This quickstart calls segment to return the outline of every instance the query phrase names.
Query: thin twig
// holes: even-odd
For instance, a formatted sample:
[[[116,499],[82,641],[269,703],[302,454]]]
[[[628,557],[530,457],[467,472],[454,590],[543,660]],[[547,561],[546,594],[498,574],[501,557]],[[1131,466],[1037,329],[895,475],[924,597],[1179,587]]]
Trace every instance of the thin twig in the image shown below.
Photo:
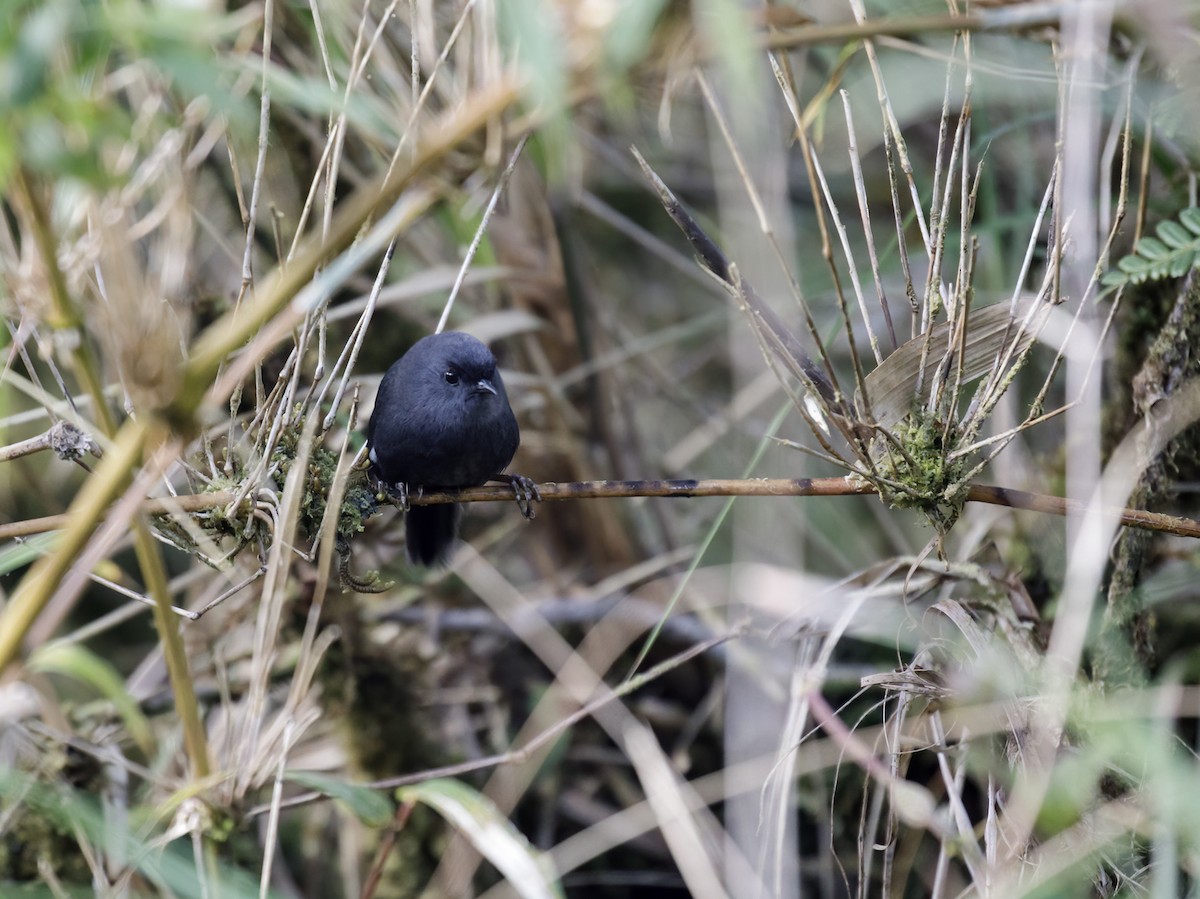
[[[312,405],[312,408],[320,409],[334,374],[340,370],[341,376],[328,412],[322,423],[321,433],[328,431],[334,424],[344,393],[354,369],[360,351],[374,313],[395,253],[397,238],[394,237],[388,245],[364,309],[337,361],[330,377]]]
[[[524,134],[520,138],[499,178],[483,214],[479,225],[467,250],[458,275],[447,299],[434,333],[441,333],[446,325],[458,294],[465,279],[503,191],[513,173],[528,139],[528,134]]]
[[[843,88],[839,93],[842,98],[848,138],[848,151],[863,230],[876,292],[890,339],[893,353],[899,346],[882,280],[882,276],[874,239],[867,194],[849,95]]]
[[[835,388],[827,355],[820,344],[815,323],[804,306],[806,325],[819,350],[825,369],[815,363],[780,317],[762,300],[746,281],[740,281],[741,291],[736,290],[729,260],[712,239],[707,235],[666,184],[648,164],[636,148],[631,148],[632,153],[656,192],[668,215],[673,219],[701,260],[705,268],[727,285],[735,289],[734,296],[745,303],[751,315],[761,321],[763,336],[770,338],[771,346],[785,364],[797,369],[796,374],[808,388],[825,400],[829,407],[840,414],[845,411]]]

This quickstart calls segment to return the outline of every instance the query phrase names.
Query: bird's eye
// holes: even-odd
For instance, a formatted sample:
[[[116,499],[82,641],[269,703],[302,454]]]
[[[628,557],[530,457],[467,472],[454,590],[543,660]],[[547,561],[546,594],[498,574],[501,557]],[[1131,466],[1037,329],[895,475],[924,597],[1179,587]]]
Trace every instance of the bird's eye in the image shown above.
[[[459,375],[455,372],[451,370],[447,370],[443,376],[445,380],[448,384],[455,385],[459,383]]]

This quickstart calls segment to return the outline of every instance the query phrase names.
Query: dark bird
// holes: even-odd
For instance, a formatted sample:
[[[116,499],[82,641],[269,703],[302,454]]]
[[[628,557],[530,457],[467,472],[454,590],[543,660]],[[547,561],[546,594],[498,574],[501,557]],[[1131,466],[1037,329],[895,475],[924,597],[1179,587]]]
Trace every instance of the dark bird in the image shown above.
[[[409,492],[477,486],[494,479],[511,483],[524,515],[532,518],[531,500],[539,498],[531,480],[503,473],[519,446],[520,432],[492,353],[480,340],[461,332],[446,332],[422,338],[388,369],[381,382],[367,430],[372,474],[395,496],[406,511],[406,546],[410,562],[427,566],[443,561],[456,538],[460,513],[457,504],[439,504],[408,507]]]

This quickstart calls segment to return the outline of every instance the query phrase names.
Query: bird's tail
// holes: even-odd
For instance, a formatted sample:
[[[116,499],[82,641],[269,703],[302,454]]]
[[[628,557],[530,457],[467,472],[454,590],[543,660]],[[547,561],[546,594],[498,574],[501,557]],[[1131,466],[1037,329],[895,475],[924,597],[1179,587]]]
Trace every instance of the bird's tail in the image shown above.
[[[406,540],[407,554],[410,562],[429,567],[443,562],[451,549],[457,534],[461,508],[456,504],[436,504],[411,507],[406,514]]]

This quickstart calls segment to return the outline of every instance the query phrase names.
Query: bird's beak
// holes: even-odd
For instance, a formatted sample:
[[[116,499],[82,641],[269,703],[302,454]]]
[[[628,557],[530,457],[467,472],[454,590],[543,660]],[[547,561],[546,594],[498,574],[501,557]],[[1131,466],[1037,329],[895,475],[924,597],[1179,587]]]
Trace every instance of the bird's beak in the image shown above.
[[[481,393],[486,392],[497,396],[497,391],[490,379],[485,378],[479,380],[475,385],[476,391]]]

